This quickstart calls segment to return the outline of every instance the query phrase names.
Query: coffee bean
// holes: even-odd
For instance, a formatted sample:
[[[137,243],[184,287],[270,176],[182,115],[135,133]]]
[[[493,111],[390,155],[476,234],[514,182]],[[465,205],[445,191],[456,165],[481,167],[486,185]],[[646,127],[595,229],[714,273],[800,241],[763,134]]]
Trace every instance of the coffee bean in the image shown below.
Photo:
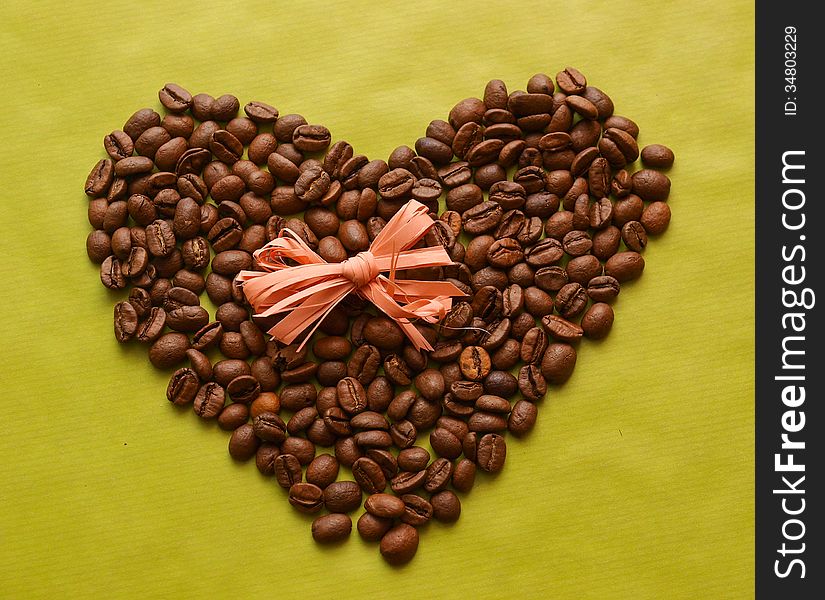
[[[452,474],[452,463],[446,458],[438,458],[431,463],[424,472],[425,476],[423,487],[426,491],[431,493],[442,490],[450,481]]]
[[[365,457],[360,457],[352,465],[352,470],[354,478],[365,492],[369,494],[373,494],[381,492],[386,488],[387,482],[385,475],[378,464],[374,461]]]
[[[430,456],[426,449],[417,446],[413,446],[402,450],[398,455],[398,467],[406,471],[415,472],[421,471],[425,469],[430,460]]]
[[[195,398],[193,406],[194,412],[199,416],[206,419],[213,418],[219,415],[223,408],[225,403],[225,390],[221,385],[215,382],[209,382],[201,386]],[[180,335],[178,334],[167,334],[170,335]]]
[[[318,487],[309,483],[299,482],[301,483],[294,483],[289,489],[289,503],[301,512],[308,513],[313,513],[319,511],[324,505],[324,492]]]
[[[489,374],[491,367],[490,357],[486,350],[477,346],[471,346],[464,349],[461,353],[459,360],[459,365],[463,374],[467,379],[475,381],[480,381]]]
[[[405,512],[405,503],[400,497],[385,493],[378,493],[369,496],[364,505],[365,509],[370,513],[378,517],[385,518],[399,518],[403,516]]]
[[[503,467],[506,457],[506,444],[503,437],[495,433],[487,433],[480,438],[478,442],[477,461],[478,467],[487,472],[495,473],[500,471]]]
[[[357,521],[357,526],[359,533],[364,540],[370,542],[376,542],[380,540],[388,530],[392,527],[393,523],[391,519],[380,518],[365,511]]]
[[[660,172],[650,169],[643,169],[632,174],[633,188],[633,192],[646,201],[663,201],[667,199],[669,195],[671,184],[670,179]]]
[[[163,335],[154,342],[149,351],[149,358],[151,363],[157,368],[166,369],[182,361],[185,357],[185,352],[190,348],[189,337],[182,333],[168,333]]]
[[[642,149],[641,154],[641,159],[645,166],[663,169],[670,168],[674,161],[674,154],[672,150],[664,145],[656,144],[651,144]]]
[[[618,282],[623,283],[634,279],[640,276],[644,269],[644,260],[641,255],[636,252],[630,251],[620,252],[610,257],[605,264],[605,274],[614,277]]]
[[[640,252],[646,247],[648,239],[644,226],[638,221],[629,221],[622,226],[621,233],[622,239],[629,250],[636,252]]]
[[[246,405],[239,403],[235,403],[225,406],[218,416],[217,421],[220,428],[229,431],[233,431],[242,425],[247,423],[249,416],[249,409]],[[274,473],[274,458],[279,454],[279,450],[272,458],[272,470],[269,474]]]
[[[339,464],[336,458],[329,454],[320,454],[314,458],[312,462],[308,465],[306,472],[306,479],[308,483],[312,483],[324,490],[335,481],[339,472]],[[359,504],[360,502],[360,489],[359,491]]]
[[[404,522],[393,527],[382,536],[380,544],[380,551],[382,556],[389,564],[396,565],[404,564],[412,560],[418,549],[419,538],[417,530]]]
[[[660,235],[666,230],[670,222],[671,216],[671,210],[667,203],[660,201],[656,201],[649,204],[644,210],[640,218],[640,221],[648,235]]]
[[[433,495],[430,500],[432,508],[432,515],[439,521],[447,523],[451,523],[457,521],[460,515],[461,509],[460,501],[456,494],[450,490],[444,490]]]
[[[352,529],[352,522],[349,516],[338,513],[331,513],[317,518],[313,521],[311,529],[313,538],[316,542],[324,544],[338,543],[349,537]]]
[[[612,326],[614,318],[614,314],[610,305],[602,302],[597,302],[592,305],[583,316],[581,322],[581,327],[585,336],[592,339],[600,339],[606,336],[609,332]]]
[[[577,354],[573,346],[566,343],[554,343],[549,345],[541,364],[541,373],[547,382],[559,385],[567,381],[572,373],[577,359]]]
[[[257,451],[260,441],[254,434],[252,425],[245,423],[234,430],[229,442],[229,453],[232,458],[239,461],[246,461],[253,457]]]
[[[290,490],[292,486],[302,481],[302,472],[300,463],[295,455],[289,454],[281,454],[275,458],[274,466],[274,470],[277,482],[282,487]]]

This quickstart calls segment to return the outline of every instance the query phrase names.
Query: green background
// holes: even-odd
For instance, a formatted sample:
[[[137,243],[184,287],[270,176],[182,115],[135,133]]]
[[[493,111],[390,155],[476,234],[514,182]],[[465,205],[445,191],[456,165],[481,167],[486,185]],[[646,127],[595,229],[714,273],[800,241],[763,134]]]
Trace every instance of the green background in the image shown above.
[[[527,2],[440,6],[436,3],[175,3],[7,2],[0,4],[0,272],[2,409],[0,453],[0,597],[340,597],[449,598],[747,598],[753,588],[753,97],[753,8],[751,2]],[[142,106],[158,107],[157,89],[172,80],[192,90],[262,100],[326,125],[367,156],[386,158],[396,145],[415,142],[431,119],[444,117],[458,99],[480,95],[488,78],[503,78],[514,91],[538,71],[553,75],[567,64],[578,67],[641,127],[640,143],[664,143],[675,149],[671,228],[647,247],[644,277],[621,291],[614,330],[604,343],[583,342],[574,378],[543,401],[533,435],[509,444],[506,469],[497,478],[479,477],[456,526],[428,525],[413,563],[394,570],[356,535],[339,548],[319,548],[310,538],[309,519],[296,515],[277,486],[249,464],[236,465],[226,454],[227,435],[189,413],[172,410],[164,396],[167,375],[154,371],[137,345],[119,346],[112,336],[111,311],[116,296],[103,288],[85,254],[86,220],[85,176],[102,153],[101,139]]]

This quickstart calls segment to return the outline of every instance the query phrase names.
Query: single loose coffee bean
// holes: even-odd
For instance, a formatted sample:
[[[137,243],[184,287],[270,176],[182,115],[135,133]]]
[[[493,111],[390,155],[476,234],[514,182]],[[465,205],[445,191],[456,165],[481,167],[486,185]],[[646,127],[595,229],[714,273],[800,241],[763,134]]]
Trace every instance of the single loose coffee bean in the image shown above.
[[[672,150],[664,145],[656,144],[651,144],[642,149],[641,154],[641,159],[645,166],[663,169],[670,168],[674,161],[674,154]]]
[[[666,202],[658,201],[656,202],[651,202],[644,210],[640,218],[640,221],[648,235],[659,235],[665,231],[670,223],[671,215],[671,210]]]
[[[352,522],[349,516],[338,513],[331,513],[317,518],[313,521],[311,529],[313,538],[317,543],[328,544],[337,543],[342,541],[349,537],[352,529]]]
[[[503,467],[506,457],[506,443],[503,437],[495,433],[487,433],[480,438],[478,442],[477,457],[477,465],[484,471],[494,473],[499,472]]]
[[[251,424],[245,423],[234,430],[229,442],[229,453],[232,458],[239,461],[244,461],[248,460],[254,456],[261,441],[255,435]]]
[[[616,253],[608,259],[605,264],[605,274],[614,277],[620,284],[637,278],[641,275],[644,269],[644,259],[639,253],[630,251]]]
[[[360,508],[362,495],[361,489],[357,483],[353,481],[337,481],[328,484],[323,492],[323,496],[325,505],[330,512],[345,513],[351,512]]]
[[[187,349],[189,349],[190,345],[188,336],[182,333],[167,333],[158,338],[152,345],[149,351],[149,357],[150,361],[156,368],[165,369],[169,368],[183,361]]]
[[[220,428],[229,431],[233,431],[248,421],[249,415],[249,409],[246,405],[238,403],[234,403],[225,406],[218,416],[217,421]],[[272,473],[274,473],[274,463],[272,467]],[[272,458],[273,461],[278,452]]]
[[[537,409],[536,405],[525,400],[519,400],[513,407],[508,419],[508,430],[518,438],[530,432],[536,423],[537,415]]]
[[[225,404],[225,390],[221,385],[215,382],[208,382],[200,388],[195,398],[193,406],[194,412],[202,418],[207,419],[216,417],[220,414]]]
[[[386,488],[387,482],[385,475],[379,465],[374,461],[365,457],[360,457],[352,465],[352,470],[354,478],[365,492],[369,494],[373,494],[381,492]]]
[[[541,364],[541,373],[548,383],[559,385],[567,381],[572,373],[576,364],[577,356],[576,350],[570,344],[564,343],[554,343],[549,345]]]
[[[644,169],[636,172],[632,175],[633,187],[633,193],[637,195],[646,201],[663,201],[667,199],[669,195],[671,184],[670,179],[660,172],[650,169]]]
[[[388,530],[393,526],[393,519],[386,519],[378,517],[365,511],[357,521],[358,532],[365,541],[372,542],[376,542],[380,540]]]
[[[336,458],[329,454],[320,454],[314,458],[312,462],[307,466],[306,475],[306,481],[324,489],[336,481],[339,471],[339,464]],[[360,502],[360,489],[359,491],[359,504]]]
[[[116,304],[114,308],[114,326],[115,338],[120,342],[126,342],[135,334],[138,324],[138,318],[137,313],[132,305],[128,301],[123,301]]]
[[[174,373],[169,382],[166,393],[167,399],[174,404],[178,406],[182,406],[193,402],[200,388],[200,381],[194,370],[189,368],[181,368]]]
[[[585,336],[592,339],[600,339],[606,336],[609,332],[612,326],[614,318],[614,314],[610,305],[602,302],[596,302],[584,314],[581,321],[581,327]]]
[[[431,463],[427,468],[425,472],[425,477],[423,486],[426,491],[431,493],[442,490],[450,481],[452,474],[452,462],[446,458],[438,458]]]
[[[629,250],[637,252],[641,252],[646,247],[648,239],[644,226],[638,221],[629,221],[622,226],[621,233],[622,239]]]
[[[476,470],[476,466],[472,459],[464,458],[457,462],[454,468],[452,478],[452,484],[455,489],[465,493],[470,491],[474,485]]]
[[[385,493],[377,493],[369,496],[364,505],[365,509],[370,513],[378,517],[387,518],[399,518],[404,515],[406,506],[404,501],[400,497]]]
[[[479,381],[488,375],[491,369],[491,363],[489,355],[483,348],[476,346],[471,346],[464,349],[461,353],[459,360],[459,364],[462,374],[468,379],[474,381]]]
[[[455,493],[450,490],[444,490],[433,495],[430,500],[433,517],[442,522],[449,523],[457,521],[460,516],[461,508],[460,500]]]
[[[430,460],[430,456],[426,449],[417,446],[413,446],[400,451],[398,458],[398,467],[406,471],[415,472],[421,471],[425,469]]]
[[[389,564],[396,565],[404,564],[412,560],[417,551],[419,542],[419,536],[417,530],[413,527],[405,523],[402,523],[393,527],[385,533],[380,542],[380,551],[382,556]]]
[[[289,503],[301,512],[308,513],[313,513],[319,511],[324,505],[324,492],[318,487],[312,484],[303,482],[293,484],[289,489]]]
[[[274,465],[274,469],[276,480],[280,486],[286,489],[290,489],[293,485],[302,481],[302,472],[301,465],[297,458],[291,454],[280,454],[275,458]]]

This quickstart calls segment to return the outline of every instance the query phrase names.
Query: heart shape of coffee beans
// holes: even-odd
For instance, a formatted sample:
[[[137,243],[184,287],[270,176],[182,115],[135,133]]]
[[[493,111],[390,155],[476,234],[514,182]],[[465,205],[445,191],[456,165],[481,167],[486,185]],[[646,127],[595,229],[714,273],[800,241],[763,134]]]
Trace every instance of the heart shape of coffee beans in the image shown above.
[[[531,77],[525,91],[508,92],[502,80],[489,81],[481,98],[465,98],[450,110],[447,120],[433,120],[412,148],[400,145],[385,162],[354,153],[351,144],[333,141],[328,129],[258,101],[241,106],[236,96],[192,95],[177,84],[167,84],[158,94],[166,115],[145,107],[103,139],[107,157],[96,163],[86,182],[91,225],[86,248],[106,288],[130,291],[113,309],[116,339],[145,343],[153,366],[174,371],[167,390],[168,399],[231,432],[228,451],[235,461],[255,460],[258,470],[287,490],[289,503],[299,511],[318,514],[311,531],[318,543],[342,542],[352,531],[351,513],[365,505],[356,527],[365,540],[379,542],[381,555],[393,565],[410,561],[418,548],[418,529],[432,518],[449,523],[460,518],[459,496],[470,492],[478,470],[492,474],[504,468],[507,432],[520,437],[531,431],[548,385],[562,385],[572,374],[581,337],[602,338],[611,330],[619,287],[642,274],[648,236],[661,234],[668,227],[670,179],[660,172],[673,164],[673,154],[666,146],[650,145],[639,151],[637,124],[613,113],[613,101],[572,67],[551,78],[541,73]],[[336,307],[303,348],[266,339],[270,325],[253,316],[234,275],[255,268],[253,253],[288,228],[328,262],[340,262],[364,250],[398,210],[412,198],[426,205],[435,222],[420,245],[442,245],[454,262],[447,267],[408,269],[399,279],[447,279],[466,292],[438,325],[416,324],[434,350],[416,351],[394,321],[352,293]],[[213,319],[199,301],[204,290],[217,310]],[[640,154],[645,168],[630,172]],[[416,445],[429,431],[429,445]]]

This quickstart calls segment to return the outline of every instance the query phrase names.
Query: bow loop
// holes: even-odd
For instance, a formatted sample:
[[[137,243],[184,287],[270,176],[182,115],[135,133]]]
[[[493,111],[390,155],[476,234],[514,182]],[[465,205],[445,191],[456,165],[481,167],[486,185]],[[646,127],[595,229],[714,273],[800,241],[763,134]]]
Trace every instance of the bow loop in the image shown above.
[[[417,349],[433,350],[431,346],[411,322],[417,319],[432,323],[442,320],[452,305],[452,297],[466,295],[448,281],[395,280],[395,270],[449,265],[453,262],[442,246],[411,249],[426,233],[433,223],[425,205],[413,200],[404,205],[390,220],[374,240],[368,250],[340,263],[328,263],[290,230],[284,230],[281,235],[254,253],[260,271],[241,271],[236,278],[257,316],[286,315],[268,331],[273,338],[289,344],[311,326],[303,346],[327,314],[352,291],[359,294],[396,321]],[[285,258],[299,264],[292,267]],[[380,274],[389,271],[389,278]]]

